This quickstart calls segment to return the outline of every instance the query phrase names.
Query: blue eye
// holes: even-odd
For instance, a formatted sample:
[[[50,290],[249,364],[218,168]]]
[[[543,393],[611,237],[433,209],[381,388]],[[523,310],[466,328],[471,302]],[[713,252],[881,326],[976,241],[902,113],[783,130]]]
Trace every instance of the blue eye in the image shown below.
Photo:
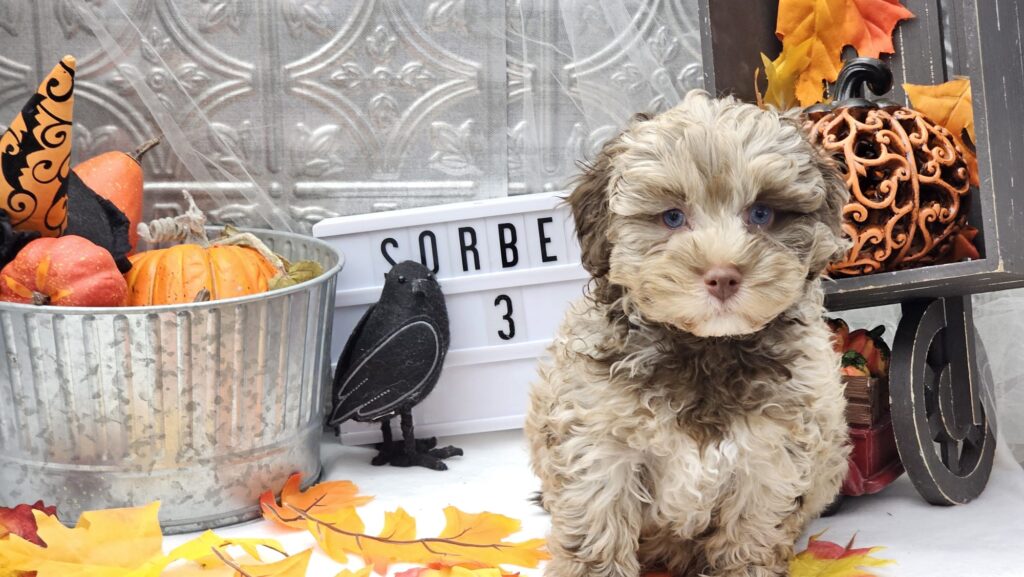
[[[758,203],[751,206],[748,212],[747,218],[747,222],[752,225],[760,227],[764,227],[770,225],[774,218],[774,213],[773,209],[763,204]]]
[[[686,215],[680,209],[671,209],[662,213],[662,220],[667,227],[671,229],[677,229],[686,224]]]

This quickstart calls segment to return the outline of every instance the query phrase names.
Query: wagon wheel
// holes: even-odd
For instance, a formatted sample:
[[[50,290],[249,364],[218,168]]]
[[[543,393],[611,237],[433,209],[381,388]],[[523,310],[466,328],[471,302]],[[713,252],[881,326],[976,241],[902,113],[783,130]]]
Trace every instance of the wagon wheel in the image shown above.
[[[902,316],[894,340],[890,373],[890,402],[898,451],[909,477],[922,497],[934,505],[966,504],[979,495],[987,483],[992,467],[995,448],[994,404],[986,386],[991,380],[984,351],[975,337],[970,297],[966,296],[904,303]]]

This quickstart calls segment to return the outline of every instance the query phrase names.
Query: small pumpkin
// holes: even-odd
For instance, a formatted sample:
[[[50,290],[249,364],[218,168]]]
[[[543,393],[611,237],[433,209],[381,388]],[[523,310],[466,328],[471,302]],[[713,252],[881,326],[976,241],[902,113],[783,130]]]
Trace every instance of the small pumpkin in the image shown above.
[[[859,353],[865,360],[866,366],[871,375],[879,378],[887,376],[889,367],[890,351],[889,347],[881,337],[885,330],[884,325],[880,325],[871,330],[859,329],[850,333],[846,341],[845,347],[846,351]]]
[[[271,282],[279,273],[278,269],[256,250],[246,246],[214,245],[206,247],[196,244],[184,244],[167,248],[142,252],[130,257],[132,268],[126,276],[129,289],[128,305],[135,306],[173,304],[194,302],[208,290],[208,300],[216,300],[261,293],[268,290]]]
[[[157,220],[139,227],[140,238],[153,244],[182,241],[186,243],[165,248],[146,251],[131,256],[132,269],[125,275],[128,287],[128,305],[143,306],[201,302],[256,294],[268,291],[273,280],[286,272],[285,263],[252,233],[242,233],[228,227],[223,236],[211,242],[205,232],[205,217],[189,194],[184,193],[190,208],[183,215]]]
[[[79,236],[64,236],[57,238],[39,238],[26,245],[11,262],[0,271],[0,301],[42,305],[103,307],[124,306],[128,287],[110,252]]]

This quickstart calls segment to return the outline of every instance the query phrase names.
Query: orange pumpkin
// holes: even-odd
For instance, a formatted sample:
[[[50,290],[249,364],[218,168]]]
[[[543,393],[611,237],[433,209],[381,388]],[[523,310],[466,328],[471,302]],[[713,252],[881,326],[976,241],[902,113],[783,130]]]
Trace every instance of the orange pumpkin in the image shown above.
[[[203,300],[216,300],[261,293],[268,290],[269,282],[280,272],[270,261],[256,250],[247,246],[221,245],[201,246],[197,244],[184,244],[162,249],[151,250],[131,256],[132,268],[125,276],[128,287],[128,305],[133,306],[142,306],[187,303]]]
[[[57,238],[41,238],[28,243],[0,273],[0,301],[42,305],[103,307],[124,306],[128,287],[110,252],[81,237],[71,235]]]

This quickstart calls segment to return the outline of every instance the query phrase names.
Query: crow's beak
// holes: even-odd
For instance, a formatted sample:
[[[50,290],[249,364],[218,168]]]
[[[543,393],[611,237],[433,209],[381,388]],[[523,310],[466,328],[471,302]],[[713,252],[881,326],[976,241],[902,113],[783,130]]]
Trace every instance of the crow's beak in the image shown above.
[[[427,281],[426,279],[414,279],[411,284],[411,288],[413,293],[424,297],[426,293],[425,288]]]

